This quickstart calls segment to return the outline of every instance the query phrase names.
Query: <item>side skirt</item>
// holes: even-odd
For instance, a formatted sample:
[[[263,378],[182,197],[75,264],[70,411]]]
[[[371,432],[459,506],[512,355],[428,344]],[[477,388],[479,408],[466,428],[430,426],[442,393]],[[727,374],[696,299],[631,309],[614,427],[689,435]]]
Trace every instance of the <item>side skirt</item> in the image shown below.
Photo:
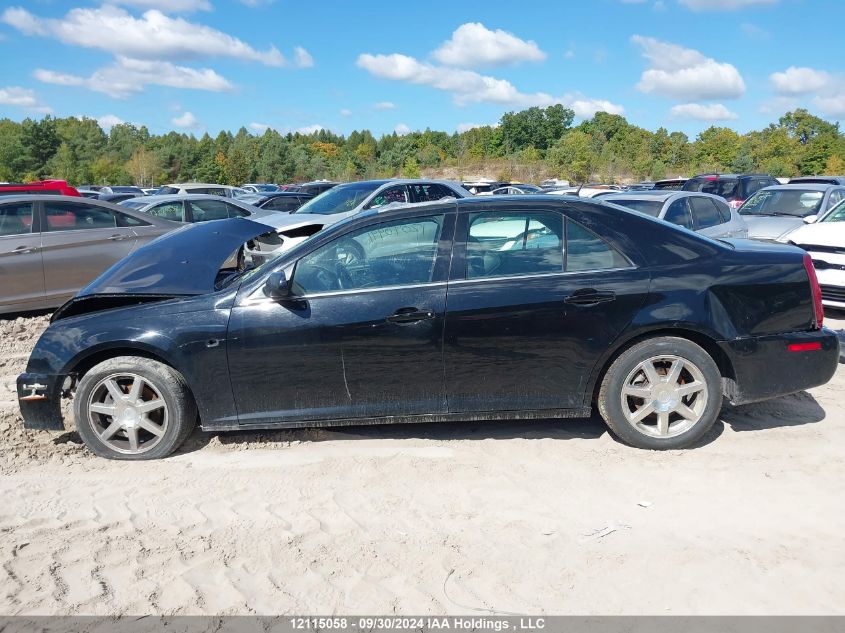
[[[233,425],[201,425],[203,431],[223,431],[257,429],[276,429],[313,428],[393,424],[489,421],[566,419],[591,417],[592,409],[587,408],[480,412],[433,414],[336,419],[331,420],[289,421],[263,424]]]

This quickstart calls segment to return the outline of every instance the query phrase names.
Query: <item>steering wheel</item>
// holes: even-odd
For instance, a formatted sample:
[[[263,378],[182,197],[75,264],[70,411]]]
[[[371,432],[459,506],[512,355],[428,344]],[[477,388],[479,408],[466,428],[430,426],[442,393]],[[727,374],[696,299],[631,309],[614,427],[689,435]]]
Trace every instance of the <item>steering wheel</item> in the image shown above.
[[[324,266],[315,264],[311,264],[309,267],[311,268],[310,274],[319,287],[322,291],[341,289],[342,287],[339,274]]]
[[[338,284],[340,289],[351,289],[355,286],[352,278],[347,269],[338,263],[335,268],[335,273],[337,278]]]

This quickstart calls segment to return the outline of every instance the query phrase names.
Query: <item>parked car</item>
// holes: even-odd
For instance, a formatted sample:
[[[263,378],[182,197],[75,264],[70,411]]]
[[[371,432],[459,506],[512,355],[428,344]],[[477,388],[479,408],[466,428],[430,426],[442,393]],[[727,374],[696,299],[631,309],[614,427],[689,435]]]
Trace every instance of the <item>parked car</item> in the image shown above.
[[[494,190],[507,185],[507,182],[495,181],[481,180],[479,181],[468,181],[461,183],[462,187],[472,194],[475,195],[491,195]]]
[[[224,185],[205,183],[175,183],[161,186],[156,195],[191,194],[213,195],[231,198],[236,197],[237,192],[248,193],[240,188]]]
[[[251,240],[245,253],[251,263],[260,264],[297,245],[325,227],[365,210],[384,207],[391,204],[418,203],[432,202],[446,198],[460,198],[472,195],[457,183],[449,181],[432,181],[421,179],[395,179],[385,180],[358,181],[339,185],[308,201],[290,215],[287,223],[278,225],[279,230],[276,235],[267,235]],[[351,243],[349,257],[358,257],[362,253]]]
[[[655,182],[651,181],[644,181],[640,182],[634,183],[624,186],[624,190],[629,191],[648,191],[653,190],[655,186]]]
[[[155,187],[151,188],[142,188],[143,194],[146,195],[154,195],[158,193],[160,189],[160,187]]]
[[[653,188],[655,190],[682,190],[688,179],[684,178],[675,178],[671,179],[666,179],[655,181]]]
[[[721,197],[709,194],[677,191],[651,191],[617,193],[603,197],[602,201],[619,205],[684,227],[712,238],[723,238],[728,237],[745,238],[748,234],[748,229],[741,215],[727,204]]]
[[[241,186],[241,188],[247,192],[252,193],[259,193],[272,192],[279,191],[279,187],[275,184],[261,183],[249,183]]]
[[[747,200],[739,210],[748,225],[749,238],[765,240],[777,240],[807,223],[812,223],[845,198],[845,186],[818,184],[789,184],[769,187],[759,191]]]
[[[718,242],[642,214],[584,200],[534,196],[452,199],[369,210],[339,222],[262,267],[238,274],[218,269],[230,251],[265,228],[244,218],[194,225],[145,246],[108,271],[57,312],[33,350],[25,373],[17,378],[17,392],[25,428],[63,429],[60,394],[73,391],[75,428],[91,451],[106,458],[136,460],[162,457],[177,449],[198,422],[208,431],[379,423],[585,417],[595,405],[618,439],[646,449],[678,449],[698,443],[716,421],[724,399],[739,405],[825,384],[838,368],[839,346],[836,334],[822,327],[821,297],[810,257],[798,248],[746,241]],[[348,259],[350,242],[364,251],[361,259]]]
[[[824,305],[841,310],[845,310],[845,200],[815,223],[802,226],[787,235],[783,240],[808,252],[812,259],[819,281]]]
[[[104,186],[99,189],[100,194],[132,194],[136,196],[145,195],[143,190],[139,187],[133,186],[120,186],[114,185],[112,186]]]
[[[82,189],[77,189],[78,192],[82,197],[94,199],[99,199],[100,192],[96,190]]]
[[[520,183],[512,183],[506,186],[491,191],[493,195],[516,195],[529,194],[542,193],[543,191],[541,187],[535,185]]]
[[[789,179],[789,184],[820,184],[841,185],[845,185],[845,176],[802,176]]]
[[[144,197],[145,194],[141,193],[107,193],[99,192],[97,198],[97,199],[115,204],[118,204],[126,200],[133,199],[139,197]]]
[[[120,202],[120,207],[132,209],[148,215],[182,223],[193,223],[237,217],[264,217],[268,215],[278,215],[257,208],[239,199],[229,199],[211,194],[206,195],[196,194],[168,194],[136,197]]]
[[[775,178],[765,174],[703,174],[691,178],[684,183],[682,190],[687,191],[706,193],[720,196],[726,200],[732,209],[738,209],[748,198],[761,189],[779,184]]]
[[[568,195],[586,198],[592,198],[601,197],[617,193],[622,189],[614,185],[596,185],[598,186],[585,185],[581,186],[550,190],[543,192],[552,195]]]
[[[296,191],[302,193],[316,196],[337,186],[339,183],[331,181],[322,180],[320,181],[316,181],[308,182],[297,185]]]
[[[73,187],[63,180],[44,180],[25,183],[0,183],[0,195],[16,196],[24,194],[43,194],[73,196],[80,196],[79,192]]]
[[[0,313],[18,312],[59,306],[105,270],[139,246],[179,226],[104,202],[73,196],[31,194],[0,198]]]
[[[300,193],[301,192],[277,191],[275,192],[259,193],[238,197],[239,201],[264,209],[285,213],[290,213],[296,210],[306,202],[314,197],[313,195]]]

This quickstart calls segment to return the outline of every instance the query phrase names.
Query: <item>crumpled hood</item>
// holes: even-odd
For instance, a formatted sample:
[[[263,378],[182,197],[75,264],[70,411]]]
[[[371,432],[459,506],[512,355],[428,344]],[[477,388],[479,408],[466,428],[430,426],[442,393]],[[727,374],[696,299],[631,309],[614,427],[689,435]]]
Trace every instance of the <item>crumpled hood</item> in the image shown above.
[[[268,232],[268,225],[243,218],[232,218],[188,225],[162,236],[138,249],[116,263],[78,293],[77,297],[106,294],[193,295],[212,292],[220,268],[237,248],[249,240]]]
[[[845,252],[845,222],[822,222],[803,226],[785,237],[784,241],[788,241],[802,245],[811,245],[826,246],[834,248],[840,248]]]
[[[748,237],[758,239],[775,240],[797,228],[805,226],[803,218],[797,217],[769,216],[756,216],[749,214],[742,214],[741,216],[746,222],[748,229]]]

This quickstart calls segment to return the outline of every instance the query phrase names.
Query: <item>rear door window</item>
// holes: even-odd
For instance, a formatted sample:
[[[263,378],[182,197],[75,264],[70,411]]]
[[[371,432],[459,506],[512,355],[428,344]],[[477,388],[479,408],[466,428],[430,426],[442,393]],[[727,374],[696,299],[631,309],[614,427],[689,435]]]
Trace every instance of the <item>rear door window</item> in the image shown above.
[[[496,277],[522,275],[537,275],[563,272],[563,218],[560,214],[551,212],[498,213],[483,212],[470,215],[466,263],[466,278]]]
[[[5,236],[28,234],[32,232],[33,226],[33,207],[31,203],[13,203],[0,206],[0,237]]]
[[[410,185],[410,189],[413,197],[414,202],[419,202],[436,201],[446,197],[455,197],[455,193],[446,187],[442,185],[434,183],[428,184],[418,184]]]
[[[691,220],[686,197],[681,197],[672,202],[665,214],[663,220],[670,222],[691,230],[694,228]]]
[[[408,202],[408,194],[404,186],[397,186],[388,188],[378,193],[366,207],[368,209],[387,205],[393,203],[404,203]]]
[[[566,272],[590,271],[633,267],[630,261],[621,253],[600,237],[588,229],[567,218],[566,225]]]
[[[112,228],[117,226],[115,214],[101,207],[89,205],[55,201],[46,201],[43,203],[46,219],[46,231],[50,232]]]
[[[692,179],[684,186],[684,190],[689,191],[705,193],[721,196],[727,200],[733,200],[739,198],[739,181],[735,178],[726,178],[705,177]]]
[[[724,221],[715,204],[711,199],[699,196],[691,196],[689,200],[691,207],[695,226],[697,230],[703,229],[718,225]]]

